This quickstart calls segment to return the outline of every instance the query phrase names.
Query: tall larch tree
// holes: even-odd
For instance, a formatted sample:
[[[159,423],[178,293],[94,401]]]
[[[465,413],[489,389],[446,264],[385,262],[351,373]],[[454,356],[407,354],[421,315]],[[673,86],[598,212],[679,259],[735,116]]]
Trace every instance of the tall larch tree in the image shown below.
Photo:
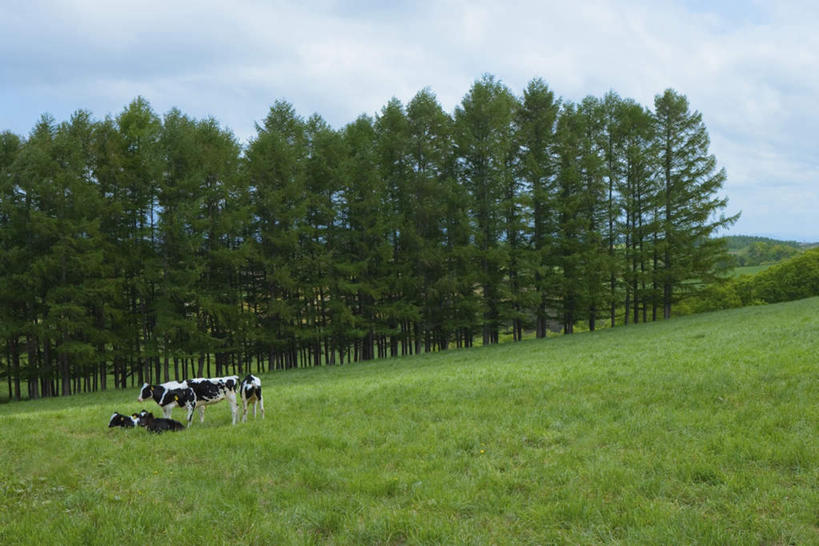
[[[720,241],[711,237],[712,234],[736,221],[738,215],[726,217],[720,213],[727,206],[727,198],[720,193],[727,176],[725,170],[717,168],[716,158],[709,151],[710,139],[701,114],[690,109],[687,98],[668,88],[663,94],[655,97],[654,109],[660,176],[662,187],[662,235],[660,244],[663,317],[670,318],[674,301],[687,288],[684,281],[692,279],[708,280],[713,274],[718,259],[724,252]]]
[[[512,123],[517,105],[517,100],[507,87],[488,74],[476,81],[455,111],[455,144],[459,165],[459,178],[471,208],[475,261],[479,276],[478,280],[482,295],[483,344],[497,343],[504,316],[502,307],[508,296],[508,287],[503,278],[508,274],[508,250],[500,241],[505,234],[505,212],[504,203],[508,195],[508,185],[513,175],[510,160],[514,153],[513,127]]]
[[[376,147],[376,134],[372,118],[362,116],[344,128],[343,135],[345,146],[344,160],[341,169],[342,177],[341,212],[339,220],[346,231],[338,240],[341,245],[341,257],[337,266],[346,269],[347,279],[346,298],[353,313],[354,360],[369,360],[375,358],[376,342],[380,342],[391,330],[380,309],[380,303],[390,288],[385,274],[391,270],[392,254],[390,220],[385,201],[386,185],[379,175]]]
[[[654,257],[657,231],[659,227],[656,221],[658,182],[653,120],[650,112],[632,100],[622,100],[618,106],[618,137],[622,147],[622,176],[618,182],[623,212],[622,224],[623,244],[621,275],[624,291],[624,323],[639,322],[642,308],[642,321],[646,320],[649,305],[653,305],[656,300],[654,281],[656,277]]]
[[[556,147],[555,132],[557,116],[560,110],[560,101],[555,98],[554,94],[540,78],[529,83],[523,94],[522,104],[516,116],[517,140],[519,151],[518,174],[528,190],[531,219],[529,238],[533,274],[535,330],[537,338],[545,337],[548,330],[548,321],[552,316],[558,295],[558,280],[555,274],[556,257],[555,236],[557,228],[556,177]]]
[[[601,101],[594,97],[586,97],[578,107],[578,114],[581,118],[581,134],[578,142],[579,146],[582,193],[581,215],[583,222],[581,237],[581,267],[580,274],[584,280],[583,294],[583,309],[591,331],[595,331],[597,317],[600,312],[608,307],[609,290],[607,286],[614,262],[613,257],[608,253],[607,226],[608,201],[605,174],[605,151],[606,137],[604,129],[605,121],[604,107]]]
[[[412,198],[409,150],[408,122],[404,108],[400,101],[393,98],[382,109],[375,121],[375,151],[379,177],[384,185],[384,212],[385,228],[389,231],[388,240],[392,250],[391,260],[386,265],[386,285],[380,310],[388,328],[390,353],[394,356],[399,353],[399,344],[407,345],[411,325],[418,324],[424,297],[424,287],[419,281],[418,262],[420,258],[420,235],[416,228],[417,204]]]
[[[132,340],[127,350],[139,382],[161,379],[157,341],[154,336],[156,320],[155,298],[157,284],[161,270],[157,248],[158,199],[163,167],[160,143],[162,127],[161,121],[145,98],[139,97],[127,106],[116,119],[119,149],[108,157],[114,160],[116,169],[112,174],[116,188],[112,190],[119,196],[122,217],[128,226],[122,243],[120,256],[123,261],[124,286],[129,302],[127,313],[127,325],[124,330]]]
[[[262,279],[261,296],[254,303],[259,313],[258,319],[262,329],[260,333],[271,349],[270,358],[283,368],[298,367],[301,331],[299,320],[301,305],[299,298],[302,287],[299,281],[299,228],[304,217],[306,204],[304,196],[307,147],[304,122],[289,103],[279,101],[270,110],[263,123],[257,126],[257,135],[247,148],[245,168],[253,206],[253,265]]]
[[[583,154],[581,148],[581,141],[585,135],[584,117],[575,104],[566,102],[562,108],[557,122],[556,137],[557,170],[556,185],[556,201],[558,209],[557,231],[555,235],[556,255],[556,268],[560,276],[560,296],[557,306],[558,315],[563,327],[563,332],[568,334],[573,333],[575,323],[583,316],[585,280],[582,276],[584,249],[584,236],[586,228],[583,164]]]
[[[601,102],[602,130],[601,141],[606,187],[606,206],[604,236],[609,264],[608,277],[608,310],[610,327],[615,327],[618,305],[618,282],[623,265],[617,262],[622,244],[622,222],[623,202],[622,195],[619,191],[624,175],[622,132],[620,128],[621,121],[620,116],[623,99],[613,91],[608,91]]]
[[[448,253],[446,239],[447,203],[455,189],[456,182],[452,172],[452,119],[442,108],[435,95],[427,88],[415,95],[407,106],[408,134],[408,158],[409,176],[407,188],[410,217],[407,221],[413,232],[415,290],[420,294],[420,319],[414,328],[415,352],[420,352],[422,346],[428,350],[434,345],[444,350],[456,329],[453,324],[457,314],[455,307],[457,289],[447,274],[451,263],[452,275],[457,275],[455,253]]]
[[[334,266],[336,256],[337,214],[336,205],[341,188],[339,171],[342,155],[342,143],[339,133],[331,128],[320,116],[314,115],[307,121],[306,130],[308,146],[308,155],[305,181],[307,198],[305,224],[301,233],[300,246],[304,255],[302,277],[303,282],[312,292],[306,299],[305,321],[313,336],[309,340],[314,365],[319,365],[322,351],[324,355],[324,363],[331,365],[337,363],[343,354],[344,339],[343,320],[336,320],[336,312],[346,308],[334,298],[337,293],[338,276]]]
[[[23,212],[26,199],[19,175],[15,168],[16,159],[23,147],[24,140],[7,130],[0,134],[0,338],[5,346],[4,357],[6,361],[6,372],[10,397],[19,401],[22,396],[21,390],[22,370],[21,362],[24,346],[21,341],[26,325],[26,316],[27,291],[23,290],[26,264],[25,248],[23,244],[26,219]]]
[[[175,109],[165,115],[160,144],[165,165],[158,195],[159,213],[158,229],[161,275],[157,282],[156,306],[158,338],[157,342],[162,362],[162,381],[170,380],[170,359],[177,363],[174,375],[174,380],[179,380],[178,360],[193,348],[191,341],[197,337],[196,318],[198,307],[198,281],[203,269],[198,250],[201,234],[197,220],[199,209],[198,203],[201,198],[199,169],[202,155],[196,144],[196,122]]]

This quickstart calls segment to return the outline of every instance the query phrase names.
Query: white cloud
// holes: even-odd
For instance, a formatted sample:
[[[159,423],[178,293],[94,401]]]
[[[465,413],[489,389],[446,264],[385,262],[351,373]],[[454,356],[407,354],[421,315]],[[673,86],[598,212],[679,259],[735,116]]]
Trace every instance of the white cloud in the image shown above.
[[[542,77],[557,94],[574,101],[612,89],[651,107],[654,95],[670,86],[687,95],[693,108],[701,111],[712,136],[712,150],[730,175],[725,189],[733,212],[741,207],[744,215],[737,228],[746,232],[802,234],[802,238],[819,240],[819,230],[807,205],[815,205],[819,172],[815,128],[819,126],[819,33],[819,5],[812,1],[752,2],[677,0],[619,2],[592,0],[575,5],[556,2],[500,2],[452,0],[437,2],[237,2],[152,0],[133,4],[98,1],[5,2],[0,7],[0,128],[26,134],[43,111],[64,119],[76,108],[87,108],[99,117],[118,112],[136,95],[146,96],[160,114],[175,106],[194,117],[213,115],[245,141],[276,99],[289,100],[303,116],[317,112],[338,127],[362,113],[375,114],[393,95],[404,101],[428,85],[450,112],[481,74],[489,71],[519,94],[532,77]]]

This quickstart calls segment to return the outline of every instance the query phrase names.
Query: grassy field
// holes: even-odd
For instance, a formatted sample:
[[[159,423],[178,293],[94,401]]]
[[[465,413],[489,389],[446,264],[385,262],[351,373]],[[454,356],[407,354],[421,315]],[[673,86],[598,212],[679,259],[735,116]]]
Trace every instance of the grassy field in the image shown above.
[[[766,264],[749,266],[742,266],[734,268],[731,272],[731,277],[738,277],[744,275],[754,275],[771,267],[775,263],[770,263]]]
[[[151,436],[145,430],[106,429],[110,413],[138,411],[137,389],[0,406],[0,544],[334,544],[408,543],[413,544],[597,543],[650,544],[818,544],[819,535],[819,298],[790,303],[746,308],[558,338],[337,367],[263,375],[267,417],[232,427],[227,404],[209,407],[205,423],[182,432]]]

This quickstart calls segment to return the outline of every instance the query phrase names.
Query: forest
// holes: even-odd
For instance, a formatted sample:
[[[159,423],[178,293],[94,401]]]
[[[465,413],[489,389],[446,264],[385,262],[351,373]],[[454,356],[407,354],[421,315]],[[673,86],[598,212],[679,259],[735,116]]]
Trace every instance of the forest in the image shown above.
[[[140,96],[115,115],[98,120],[82,109],[61,123],[44,114],[25,138],[7,131],[0,134],[0,370],[12,399],[56,396],[187,377],[329,365],[548,335],[670,318],[678,301],[716,278],[728,255],[723,241],[713,236],[738,218],[723,215],[725,170],[718,168],[702,118],[683,95],[670,89],[656,96],[652,109],[612,92],[575,103],[556,96],[542,79],[533,79],[519,96],[490,74],[477,79],[451,114],[445,111],[431,89],[420,90],[406,105],[393,98],[374,116],[363,115],[341,128],[333,128],[317,114],[302,118],[288,102],[276,101],[246,144],[213,118],[194,119],[175,108],[161,116]]]

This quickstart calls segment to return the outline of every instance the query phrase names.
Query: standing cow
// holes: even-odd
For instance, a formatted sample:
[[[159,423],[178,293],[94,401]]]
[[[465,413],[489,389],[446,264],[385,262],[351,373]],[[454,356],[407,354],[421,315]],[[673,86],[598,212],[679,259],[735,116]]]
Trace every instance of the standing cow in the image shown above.
[[[158,404],[162,410],[165,418],[170,418],[173,407],[178,407],[186,409],[189,422],[197,401],[194,390],[184,382],[171,381],[158,385],[152,385],[148,383],[143,384],[138,397],[137,401],[142,402],[149,399],[153,399]]]
[[[152,397],[161,407],[166,418],[170,418],[171,410],[175,407],[184,407],[187,411],[187,425],[191,426],[194,409],[199,408],[200,422],[204,422],[204,412],[205,406],[227,399],[231,407],[232,417],[232,423],[236,425],[238,414],[238,407],[236,399],[236,390],[238,386],[238,375],[217,378],[198,378],[186,380],[180,383],[173,381],[157,385],[144,384],[138,398],[139,403]]]
[[[256,408],[259,407],[263,419],[264,417],[264,409],[261,386],[261,382],[258,377],[248,374],[242,381],[240,387],[240,393],[243,407],[242,422],[246,422],[249,403],[253,405],[254,419],[256,418]]]
[[[194,391],[196,399],[195,407],[199,408],[200,422],[204,422],[204,410],[206,405],[213,404],[225,399],[229,402],[231,408],[232,418],[232,424],[236,424],[238,416],[238,407],[236,397],[236,392],[239,382],[238,376],[227,376],[218,378],[202,378],[188,379],[184,383]],[[192,409],[188,416],[188,425],[190,426],[192,415]]]

